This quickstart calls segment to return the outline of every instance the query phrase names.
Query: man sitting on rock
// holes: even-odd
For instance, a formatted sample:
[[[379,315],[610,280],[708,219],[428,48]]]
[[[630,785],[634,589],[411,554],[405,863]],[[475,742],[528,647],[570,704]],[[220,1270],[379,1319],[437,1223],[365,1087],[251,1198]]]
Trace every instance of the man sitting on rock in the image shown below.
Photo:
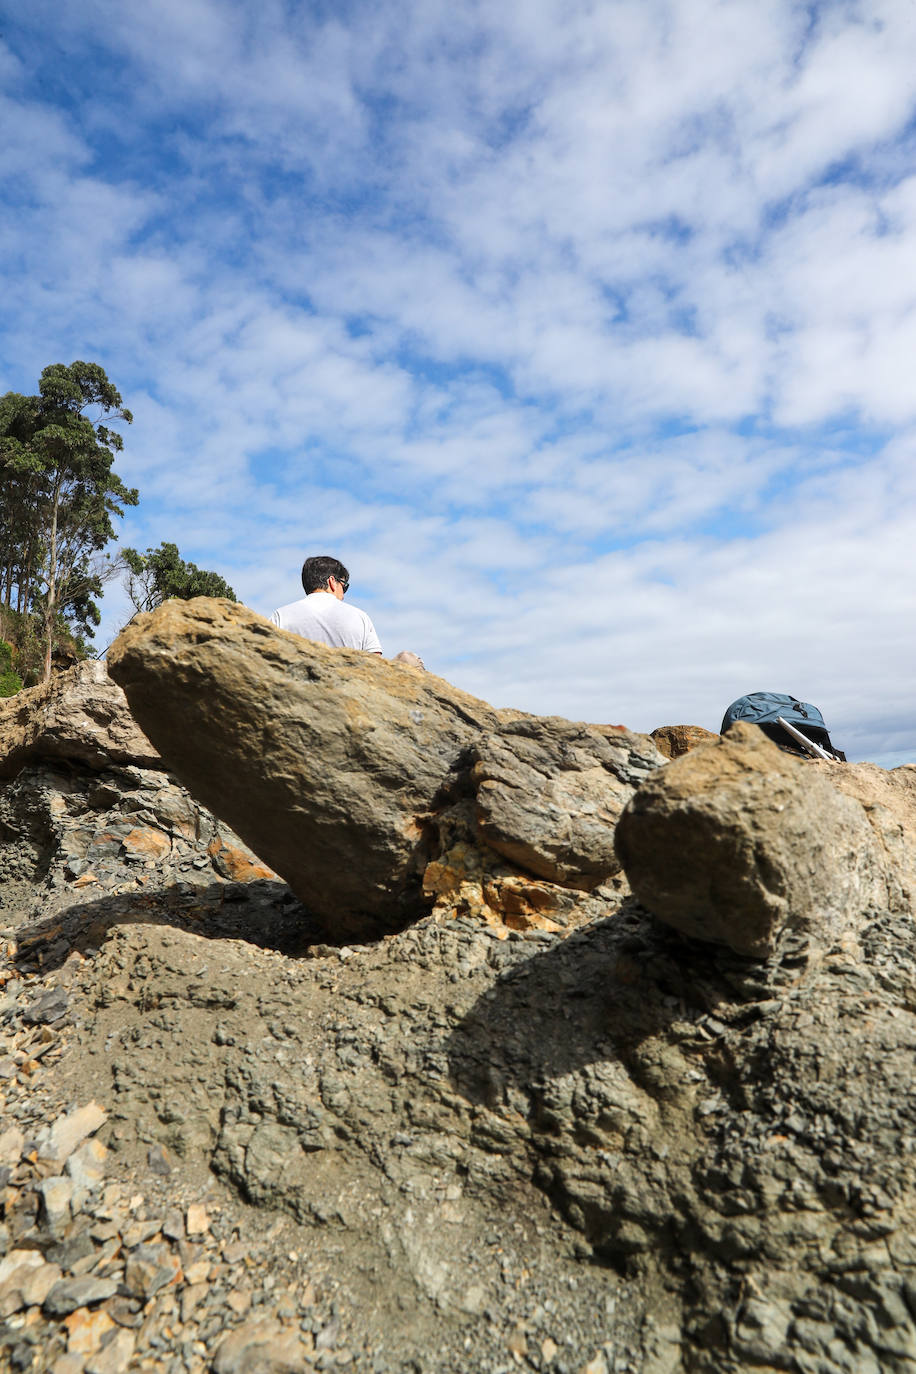
[[[302,584],[307,596],[274,611],[270,619],[278,627],[333,647],[355,648],[380,655],[383,650],[372,622],[366,613],[343,600],[349,585],[349,573],[341,562],[330,556],[314,556],[306,559],[302,568]]]

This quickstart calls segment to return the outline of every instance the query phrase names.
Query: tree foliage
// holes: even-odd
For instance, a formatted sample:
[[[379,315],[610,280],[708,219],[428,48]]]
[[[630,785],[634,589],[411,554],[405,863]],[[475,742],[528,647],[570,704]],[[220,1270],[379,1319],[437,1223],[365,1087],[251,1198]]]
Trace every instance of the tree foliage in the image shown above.
[[[198,568],[194,563],[182,559],[176,544],[164,542],[156,549],[149,549],[142,555],[132,548],[124,548],[120,553],[120,561],[125,570],[128,595],[137,611],[150,611],[170,598],[187,599],[198,596],[221,597],[235,602],[235,592],[218,573]]]
[[[124,506],[138,504],[138,491],[126,487],[113,469],[114,455],[123,448],[123,439],[106,421],[133,421],[119,394],[100,365],[78,361],[68,366],[53,363],[42,371],[37,397],[10,393],[0,397],[0,605],[36,619],[43,648],[43,677],[49,678],[55,637],[69,629],[80,642],[83,635],[90,637],[100,618],[97,602],[106,574],[102,552],[115,535],[113,516],[122,516]]]

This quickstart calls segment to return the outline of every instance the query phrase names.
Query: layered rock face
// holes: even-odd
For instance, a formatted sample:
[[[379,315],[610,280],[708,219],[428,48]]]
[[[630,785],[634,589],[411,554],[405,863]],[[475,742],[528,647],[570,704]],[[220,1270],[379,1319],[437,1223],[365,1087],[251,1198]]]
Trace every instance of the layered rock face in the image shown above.
[[[782,754],[747,726],[662,767],[645,738],[612,729],[491,711],[467,744],[427,825],[426,915],[372,943],[333,946],[291,891],[170,773],[164,726],[148,729],[160,764],[32,757],[0,789],[0,1102],[7,1125],[0,1129],[0,1309],[0,1363],[31,1370],[167,1369],[195,1374],[244,1368],[490,1371],[530,1366],[563,1374],[732,1374],[741,1369],[908,1374],[916,1367],[916,1118],[911,1094],[916,948],[912,910],[916,770],[807,764]],[[348,673],[346,654],[323,663],[314,671]],[[617,859],[606,846],[620,805]],[[628,895],[620,859],[645,905]]]

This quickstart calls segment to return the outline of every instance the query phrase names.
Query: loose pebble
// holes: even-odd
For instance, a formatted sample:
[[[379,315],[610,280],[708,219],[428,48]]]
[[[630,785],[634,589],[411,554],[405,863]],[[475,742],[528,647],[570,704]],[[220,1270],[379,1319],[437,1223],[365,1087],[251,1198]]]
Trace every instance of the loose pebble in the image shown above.
[[[194,1203],[187,1210],[185,1221],[187,1234],[191,1236],[205,1234],[210,1228],[210,1219],[204,1204]]]

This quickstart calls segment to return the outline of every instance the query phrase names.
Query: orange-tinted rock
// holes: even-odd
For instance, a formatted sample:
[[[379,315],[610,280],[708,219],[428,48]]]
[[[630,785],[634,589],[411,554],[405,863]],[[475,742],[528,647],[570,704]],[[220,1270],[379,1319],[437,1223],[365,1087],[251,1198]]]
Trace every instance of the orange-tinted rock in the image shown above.
[[[99,1348],[103,1336],[115,1327],[115,1323],[104,1308],[90,1309],[81,1307],[69,1314],[63,1321],[68,1334],[68,1354],[91,1354]]]
[[[139,827],[130,831],[123,839],[122,852],[125,857],[140,857],[154,859],[161,859],[171,851],[171,842],[168,836],[162,831],[148,827]]]
[[[240,846],[227,843],[218,835],[208,844],[208,852],[217,871],[226,879],[245,883],[260,880],[280,881],[277,873]]]
[[[464,916],[483,922],[505,938],[510,930],[535,929],[566,933],[595,918],[608,899],[607,888],[591,894],[519,872],[508,860],[477,839],[473,803],[459,803],[441,816],[442,851],[426,867],[423,882],[424,892],[433,902],[433,914],[441,922]],[[615,901],[625,894],[626,886],[622,876],[614,879]]]

